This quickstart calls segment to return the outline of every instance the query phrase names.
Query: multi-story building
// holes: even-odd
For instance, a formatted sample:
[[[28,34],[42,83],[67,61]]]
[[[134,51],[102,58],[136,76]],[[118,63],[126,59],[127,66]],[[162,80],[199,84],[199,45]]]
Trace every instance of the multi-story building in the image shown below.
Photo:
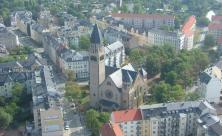
[[[0,24],[0,43],[4,45],[5,45],[6,49],[10,50],[16,48],[19,44],[18,36],[16,35],[11,31],[7,30],[7,28],[2,24]]]
[[[105,47],[105,65],[108,66],[117,67],[121,67],[121,65],[125,63],[125,50],[124,45],[119,41],[117,41]]]
[[[63,136],[64,134],[64,123],[62,110],[60,101],[61,97],[61,95],[57,90],[53,81],[52,80],[52,76],[50,69],[46,66],[39,70],[40,71],[35,71],[34,76],[34,80],[32,83],[32,92],[33,106],[34,126],[34,134],[40,136]]]
[[[170,32],[162,30],[157,29],[153,29],[148,32],[148,38],[149,44],[154,45],[160,46],[167,45],[173,46],[173,48],[174,48],[179,51],[179,50],[183,49],[184,45],[184,37],[185,37],[182,33],[178,32]]]
[[[59,63],[60,69],[61,69],[63,73],[67,73],[68,71],[72,71],[77,80],[88,80],[89,78],[89,53],[85,51],[77,51],[65,48],[61,53],[59,59]]]
[[[58,38],[50,33],[44,33],[43,36],[43,43],[44,51],[48,54],[50,59],[52,60],[54,64],[59,64],[59,55],[62,50],[67,47],[67,43],[68,44],[66,39]]]
[[[184,47],[182,48],[189,50],[193,48],[194,36],[195,31],[196,27],[196,20],[195,16],[190,16],[186,22],[184,24],[182,28],[182,32],[185,36],[184,41]]]
[[[174,23],[175,17],[173,16],[167,15],[149,14],[141,14],[123,13],[114,13],[111,15],[114,19],[118,20],[123,21],[124,25],[134,27],[132,28],[139,29],[143,29],[147,30],[155,28],[159,28],[163,26],[174,27]]]
[[[39,19],[38,17],[37,22],[45,27],[47,27],[48,29],[49,25],[53,22],[53,16],[51,15],[49,10],[42,10],[44,11],[40,11],[39,15]]]
[[[116,111],[112,113],[110,118],[111,124],[118,124],[120,129],[121,129],[124,136],[139,136],[137,135],[144,136],[201,136],[205,135],[214,136],[208,134],[215,134],[215,136],[219,136],[222,135],[222,131],[221,130],[222,126],[219,120],[216,116],[216,110],[206,101],[192,101],[188,102],[163,103],[160,104],[146,105],[139,106],[139,109],[135,109],[120,111]],[[102,132],[106,130],[101,130]],[[101,128],[104,129],[106,128]],[[104,136],[106,135],[101,135]]]
[[[48,32],[48,29],[42,25],[37,23],[31,25],[31,31],[30,29],[31,34],[31,38],[35,41],[40,44],[42,44],[43,40],[43,33]]]
[[[201,96],[209,101],[209,102],[218,104],[222,102],[222,74],[221,69],[216,66],[211,66],[213,67],[210,67],[205,70],[200,74],[199,79],[198,85],[199,87],[199,92]]]
[[[30,55],[27,60],[17,62],[17,61],[5,63],[1,63],[0,66],[0,96],[9,97],[13,96],[12,95],[12,89],[16,83],[20,83],[26,87],[27,91],[27,93],[31,93],[31,83],[33,79],[33,77],[32,75],[34,71],[40,67],[41,67],[41,65],[35,57],[36,56]]]
[[[213,16],[212,19],[211,23],[208,25],[208,31],[209,29],[208,33],[213,36],[216,42],[219,43],[220,43],[220,41],[222,37],[222,16]]]
[[[142,75],[143,72],[139,72],[135,71],[131,64],[126,65],[122,68],[110,67],[105,67],[105,48],[103,45],[103,40],[100,31],[96,25],[95,25],[92,32],[91,37],[91,46],[89,51],[90,53],[89,67],[90,73],[90,101],[92,107],[100,108],[106,110],[122,109],[126,109],[136,107],[140,105],[143,101],[143,95],[147,87],[146,83],[144,79],[145,75]]]
[[[31,34],[30,29],[31,29],[30,27],[33,21],[32,18],[32,12],[28,11],[17,11],[15,15],[16,23],[16,27],[22,32],[30,36]]]

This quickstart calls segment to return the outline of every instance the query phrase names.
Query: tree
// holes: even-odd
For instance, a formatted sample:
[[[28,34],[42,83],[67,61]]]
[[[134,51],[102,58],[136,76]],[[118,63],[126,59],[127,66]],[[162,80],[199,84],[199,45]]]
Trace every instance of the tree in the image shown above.
[[[100,113],[93,109],[91,109],[87,111],[85,116],[86,118],[86,126],[92,130],[92,135],[94,136],[98,136],[99,134],[99,130],[103,124],[107,122],[109,119],[110,114],[106,112],[102,112]]]
[[[209,47],[207,48],[211,47],[214,47],[216,45],[215,40],[213,36],[208,34],[209,35],[206,35],[204,42],[205,47]]]
[[[194,92],[192,92],[187,94],[185,99],[187,100],[185,101],[195,101],[199,99],[200,97],[199,93],[196,91]]]
[[[0,120],[1,124],[0,122],[0,128],[3,129],[7,128],[12,121],[12,116],[6,112],[5,111],[3,108],[0,108]]]
[[[160,82],[160,83],[153,86],[150,90],[152,95],[152,99],[156,102],[158,103],[162,103],[170,101],[179,101],[184,99],[185,97],[185,93],[181,86],[179,85],[171,85],[164,82]]]
[[[65,88],[65,95],[69,100],[70,97],[75,100],[79,100],[79,99],[81,95],[81,90],[79,85],[74,82],[68,81],[67,83],[66,81]]]
[[[148,56],[146,60],[145,66],[146,68],[146,72],[147,70],[148,75],[153,76],[154,76],[160,72],[161,64],[160,59],[156,57],[150,56]]]
[[[88,50],[90,46],[90,42],[91,44],[89,36],[81,36],[79,40],[79,44],[81,49]]]
[[[197,18],[198,27],[199,26],[203,26],[204,27],[209,26],[207,25],[211,22],[205,17],[199,17],[201,18]]]
[[[166,83],[168,83],[172,85],[174,85],[176,83],[177,79],[177,73],[174,71],[169,71],[171,72],[167,73],[165,79]]]

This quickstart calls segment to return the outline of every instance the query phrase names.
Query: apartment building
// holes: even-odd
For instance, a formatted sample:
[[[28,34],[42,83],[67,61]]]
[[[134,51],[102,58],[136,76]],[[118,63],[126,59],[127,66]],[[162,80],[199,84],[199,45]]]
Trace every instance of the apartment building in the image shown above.
[[[35,23],[31,25],[30,34],[31,32],[31,38],[36,42],[39,44],[42,44],[43,42],[43,33],[48,32],[49,32],[47,28],[40,24],[36,23]]]
[[[64,134],[64,124],[63,115],[61,107],[61,103],[60,98],[61,100],[61,94],[58,92],[52,79],[50,68],[46,66],[43,67],[43,68],[38,71],[35,71],[34,75],[34,79],[35,79],[32,83],[32,91],[33,107],[34,127],[34,134],[40,136],[63,136]]]
[[[31,83],[33,80],[33,72],[40,67],[41,67],[41,65],[34,55],[29,55],[28,59],[23,61],[18,61],[3,63],[0,64],[0,96],[9,97],[13,96],[12,95],[12,89],[16,83],[20,83],[26,87],[27,89],[27,93],[31,93]]]
[[[151,29],[153,30],[148,31],[148,38],[149,44],[157,46],[169,45],[176,49],[178,51],[184,48],[184,45],[185,35],[181,34],[183,33],[177,32],[170,32],[163,30],[155,29]]]
[[[121,129],[124,136],[171,136],[201,136],[206,135],[210,133],[218,136],[222,135],[221,129],[222,127],[221,123],[216,115],[216,110],[206,101],[191,101],[189,102],[185,102],[165,103],[149,105],[141,105],[138,109],[134,109],[119,111],[112,112],[110,119],[110,124],[118,124],[120,129]],[[211,123],[210,126],[206,124]],[[214,119],[216,121],[210,121]],[[208,135],[213,136],[215,135]],[[104,136],[106,135],[101,135]]]
[[[117,41],[109,45],[105,46],[105,65],[108,66],[117,67],[121,67],[121,65],[125,63],[125,59],[126,55],[125,54],[125,50],[124,45],[119,41]]]
[[[20,45],[19,44],[18,36],[13,33],[13,32],[9,30],[2,24],[0,24],[0,44],[6,45],[5,46],[7,50],[10,50],[15,48]]]
[[[211,23],[208,25],[208,29],[209,31],[208,33],[213,36],[216,42],[219,43],[222,37],[222,16],[213,16],[212,19]]]
[[[60,69],[61,69],[63,73],[67,73],[68,71],[72,71],[74,75],[74,77],[78,80],[88,80],[89,78],[89,53],[86,51],[77,51],[65,48],[66,49],[63,49],[60,55],[59,59],[59,63]]]
[[[196,20],[195,15],[194,17],[193,15],[189,17],[185,22],[182,28],[182,33],[183,33],[185,37],[184,40],[184,47],[182,48],[189,50],[191,50],[193,47],[195,28],[196,30]]]
[[[17,11],[15,15],[16,25],[17,28],[22,32],[30,36],[31,35],[30,28],[31,25],[33,21],[32,18],[32,12],[28,11]]]
[[[199,92],[201,96],[209,101],[209,102],[218,104],[222,102],[222,74],[221,69],[216,66],[211,66],[213,67],[210,67],[205,70],[200,74],[198,84],[199,88]]]
[[[150,14],[142,14],[124,13],[114,13],[110,15],[115,19],[121,21],[127,26],[131,26],[136,29],[143,29],[147,30],[155,28],[160,28],[162,26],[174,27],[174,23],[175,17],[173,16],[168,15]]]

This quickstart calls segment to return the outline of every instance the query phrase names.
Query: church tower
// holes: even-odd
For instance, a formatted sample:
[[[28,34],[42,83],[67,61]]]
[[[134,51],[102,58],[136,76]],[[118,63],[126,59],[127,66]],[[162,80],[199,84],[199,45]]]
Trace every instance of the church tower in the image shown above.
[[[89,62],[90,76],[90,83],[89,81],[90,87],[90,102],[92,107],[96,107],[97,104],[99,99],[99,87],[101,83],[105,80],[105,50],[103,44],[102,35],[96,23],[95,25],[92,32],[90,40],[91,41],[91,45],[89,50],[90,58]]]

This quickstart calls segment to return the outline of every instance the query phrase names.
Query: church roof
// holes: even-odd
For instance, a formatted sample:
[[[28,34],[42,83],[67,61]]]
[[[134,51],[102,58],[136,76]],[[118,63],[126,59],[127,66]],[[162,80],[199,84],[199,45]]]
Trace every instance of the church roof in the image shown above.
[[[123,67],[118,69],[114,72],[114,69],[112,69],[113,71],[109,76],[113,81],[115,84],[117,88],[122,88],[123,84],[123,83],[132,84],[135,80],[137,76],[137,73],[133,68],[131,64],[129,64]]]
[[[97,44],[101,44],[102,42],[102,36],[100,31],[96,23],[93,28],[93,30],[91,34],[91,40],[90,38],[91,43]]]

